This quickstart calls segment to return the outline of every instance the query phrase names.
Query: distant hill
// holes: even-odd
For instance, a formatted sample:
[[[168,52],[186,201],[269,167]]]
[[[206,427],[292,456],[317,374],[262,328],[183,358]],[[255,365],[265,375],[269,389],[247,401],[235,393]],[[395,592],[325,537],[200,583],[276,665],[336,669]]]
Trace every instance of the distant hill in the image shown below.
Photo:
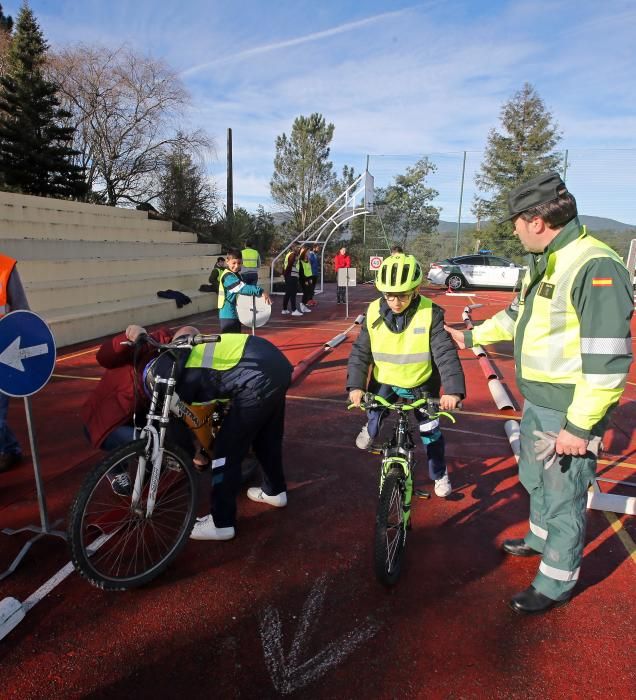
[[[636,224],[631,225],[608,218],[584,215],[580,215],[581,223],[587,227],[589,231],[607,231],[624,232],[630,230],[636,230]],[[440,220],[437,230],[441,233],[456,233],[458,223]],[[461,223],[461,231],[473,230],[476,227],[474,222]]]

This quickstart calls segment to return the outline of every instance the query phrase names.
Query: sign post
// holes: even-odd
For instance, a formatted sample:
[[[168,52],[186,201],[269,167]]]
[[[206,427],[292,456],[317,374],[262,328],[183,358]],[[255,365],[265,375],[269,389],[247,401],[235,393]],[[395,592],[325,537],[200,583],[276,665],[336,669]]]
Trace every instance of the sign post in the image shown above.
[[[345,318],[349,317],[348,309],[349,301],[349,295],[348,288],[356,286],[356,282],[357,268],[340,268],[337,272],[337,286],[345,286]]]
[[[66,533],[50,528],[45,496],[40,467],[30,396],[36,393],[46,385],[53,371],[56,358],[56,350],[53,335],[43,319],[31,311],[19,310],[10,313],[0,319],[0,388],[0,392],[13,397],[24,397],[25,409],[41,523],[40,527],[30,525],[16,530],[4,529],[2,533],[11,535],[26,531],[37,533],[22,548],[10,567],[0,575],[0,580],[4,579],[15,570],[34,542],[46,535],[51,535],[66,539]]]
[[[383,261],[383,256],[370,256],[369,263],[369,270],[376,272],[380,267]]]

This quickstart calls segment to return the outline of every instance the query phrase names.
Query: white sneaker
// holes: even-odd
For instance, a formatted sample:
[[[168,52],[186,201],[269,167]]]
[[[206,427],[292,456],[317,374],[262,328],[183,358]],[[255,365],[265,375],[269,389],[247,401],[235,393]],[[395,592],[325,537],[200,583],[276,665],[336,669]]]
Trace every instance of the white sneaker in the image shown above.
[[[291,313],[292,316],[301,316],[304,314],[301,311],[297,310],[296,310]]]
[[[289,310],[285,309],[284,308],[281,312],[282,315],[289,315],[291,312]]]
[[[439,497],[444,498],[450,495],[452,491],[451,483],[449,477],[446,472],[440,479],[435,480],[434,490],[436,495]]]
[[[311,313],[311,309],[310,309],[305,305],[301,303],[300,306],[300,311],[303,313]]]
[[[278,508],[286,507],[287,503],[287,496],[285,491],[273,496],[266,495],[260,487],[252,487],[247,490],[247,495],[249,499],[256,502],[265,503]]]
[[[231,527],[217,528],[214,523],[212,514],[201,518],[197,518],[190,536],[191,539],[198,540],[215,540],[220,541],[233,539],[235,536],[235,528]]]
[[[361,430],[356,438],[355,444],[359,449],[366,450],[370,448],[373,442],[373,438],[369,435],[367,425],[366,423]]]

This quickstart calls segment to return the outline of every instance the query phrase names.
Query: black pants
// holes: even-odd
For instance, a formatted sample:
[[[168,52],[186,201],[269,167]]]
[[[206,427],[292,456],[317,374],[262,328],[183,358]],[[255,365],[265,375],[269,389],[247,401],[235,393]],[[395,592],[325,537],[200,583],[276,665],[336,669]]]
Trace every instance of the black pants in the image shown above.
[[[287,311],[288,301],[291,305],[291,310],[296,312],[296,296],[298,288],[298,277],[293,276],[289,276],[285,277],[285,293],[283,303],[283,309]]]
[[[312,294],[311,277],[301,279],[302,299],[302,304],[306,305],[308,301],[312,298]]]
[[[212,478],[211,511],[216,527],[227,527],[234,526],[236,521],[236,498],[241,486],[241,464],[251,445],[262,467],[263,475],[262,489],[268,495],[276,495],[287,489],[282,464],[282,445],[284,429],[285,399],[290,372],[286,371],[286,379],[272,393],[261,398],[259,402],[250,401],[246,406],[239,396],[232,400],[228,415],[224,418],[222,426],[214,446],[214,459],[212,463]]]
[[[241,323],[239,319],[220,318],[220,333],[241,333],[242,331]]]

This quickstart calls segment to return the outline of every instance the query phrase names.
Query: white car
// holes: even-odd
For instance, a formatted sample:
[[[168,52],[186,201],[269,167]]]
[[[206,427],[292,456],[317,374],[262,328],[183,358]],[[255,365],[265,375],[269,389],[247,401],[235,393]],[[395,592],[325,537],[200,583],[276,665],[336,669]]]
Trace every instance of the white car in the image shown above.
[[[525,268],[507,259],[492,255],[480,254],[476,254],[450,258],[437,262],[431,263],[427,278],[432,283],[446,286],[455,291],[470,286],[497,287],[514,288],[517,284],[521,275]]]

